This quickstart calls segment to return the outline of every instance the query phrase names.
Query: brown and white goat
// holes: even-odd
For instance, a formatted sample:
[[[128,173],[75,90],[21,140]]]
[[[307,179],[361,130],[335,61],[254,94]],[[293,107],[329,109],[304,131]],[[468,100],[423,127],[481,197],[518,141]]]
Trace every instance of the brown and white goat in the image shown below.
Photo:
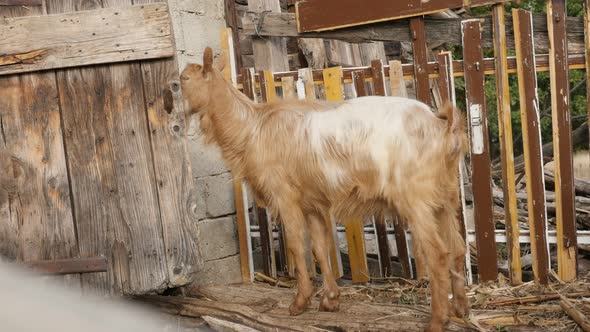
[[[449,315],[448,291],[450,283],[453,294],[453,314],[463,316],[469,309],[465,293],[464,266],[465,243],[459,233],[456,213],[459,203],[457,165],[466,145],[460,110],[449,105],[436,115],[424,104],[411,99],[394,97],[364,97],[335,103],[302,101],[282,101],[265,104],[256,104],[225,80],[221,73],[224,61],[213,63],[212,49],[205,48],[203,65],[190,64],[182,71],[181,80],[188,115],[197,114],[206,141],[217,144],[235,177],[243,179],[274,214],[281,216],[297,269],[298,291],[290,308],[291,315],[298,315],[306,309],[313,291],[304,256],[304,231],[309,230],[313,252],[322,270],[325,290],[320,303],[320,310],[338,310],[339,290],[329,267],[327,245],[328,233],[325,221],[330,213],[339,221],[380,211],[394,211],[405,219],[414,239],[419,245],[430,274],[432,298],[432,316],[428,331],[441,331]]]

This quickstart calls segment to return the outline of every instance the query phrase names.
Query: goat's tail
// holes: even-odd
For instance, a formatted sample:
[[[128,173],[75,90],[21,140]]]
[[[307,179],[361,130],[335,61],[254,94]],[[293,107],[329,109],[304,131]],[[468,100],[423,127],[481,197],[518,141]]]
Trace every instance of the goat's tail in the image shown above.
[[[455,106],[450,102],[446,102],[443,107],[438,110],[437,117],[444,120],[447,120],[446,135],[448,138],[448,150],[453,159],[466,152],[467,146],[467,137],[465,131],[464,118],[460,109]]]

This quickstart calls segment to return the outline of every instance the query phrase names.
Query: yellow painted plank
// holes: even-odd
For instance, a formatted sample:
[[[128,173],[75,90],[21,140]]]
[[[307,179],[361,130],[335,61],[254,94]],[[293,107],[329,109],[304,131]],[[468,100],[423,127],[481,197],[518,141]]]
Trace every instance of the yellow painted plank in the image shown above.
[[[325,88],[326,98],[327,101],[339,101],[344,100],[344,93],[342,81],[343,75],[343,71],[341,66],[328,68],[323,70],[323,75]]]
[[[507,55],[505,21],[505,14],[504,5],[494,5],[493,12],[494,46],[495,54],[497,103],[498,107],[499,137],[501,153],[502,167],[502,177],[503,181],[505,214],[507,230],[507,240],[510,282],[514,285],[522,284],[522,270],[520,253],[519,232],[518,215],[516,195],[516,189],[512,127],[512,119],[510,107],[510,93],[509,88]]]
[[[264,70],[263,73],[264,79],[266,83],[265,86],[266,102],[271,102],[275,100],[276,100],[276,90],[274,84],[273,85],[274,79],[274,75],[272,71],[270,70]]]
[[[348,251],[353,282],[369,282],[369,275],[364,240],[364,224],[362,218],[355,218],[350,220],[346,221],[345,226],[348,247]]]

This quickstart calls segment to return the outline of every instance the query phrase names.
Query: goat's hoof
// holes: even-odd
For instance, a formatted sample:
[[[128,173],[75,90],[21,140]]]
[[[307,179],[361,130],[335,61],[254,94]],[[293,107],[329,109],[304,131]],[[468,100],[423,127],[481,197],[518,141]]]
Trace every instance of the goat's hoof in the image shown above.
[[[468,306],[467,300],[462,300],[458,301],[454,300],[452,303],[452,310],[451,314],[456,317],[461,318],[468,316],[470,311],[469,304]]]
[[[305,311],[306,307],[307,306],[302,306],[295,303],[292,303],[289,308],[289,312],[291,316],[297,316],[301,314]]]
[[[331,298],[326,295],[323,295],[320,301],[319,310],[319,311],[328,312],[335,312],[339,310],[339,300],[337,297]]]

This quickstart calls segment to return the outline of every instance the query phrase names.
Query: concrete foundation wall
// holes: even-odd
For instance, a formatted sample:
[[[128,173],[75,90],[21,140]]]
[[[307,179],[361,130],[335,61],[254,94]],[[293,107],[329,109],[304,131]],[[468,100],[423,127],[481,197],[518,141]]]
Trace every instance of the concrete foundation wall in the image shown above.
[[[200,229],[200,244],[203,251],[205,262],[203,270],[199,273],[195,282],[199,284],[207,284],[214,283],[221,284],[241,282],[239,251],[232,180],[231,175],[222,160],[219,152],[215,146],[204,146],[202,141],[197,119],[193,117],[188,130],[189,151],[195,185],[199,193],[195,211],[198,216]],[[177,55],[180,71],[189,63],[202,63],[203,50],[208,46],[213,48],[216,55],[220,50],[220,39],[221,29],[225,27],[224,6],[223,0],[169,0],[170,9],[176,44]]]

